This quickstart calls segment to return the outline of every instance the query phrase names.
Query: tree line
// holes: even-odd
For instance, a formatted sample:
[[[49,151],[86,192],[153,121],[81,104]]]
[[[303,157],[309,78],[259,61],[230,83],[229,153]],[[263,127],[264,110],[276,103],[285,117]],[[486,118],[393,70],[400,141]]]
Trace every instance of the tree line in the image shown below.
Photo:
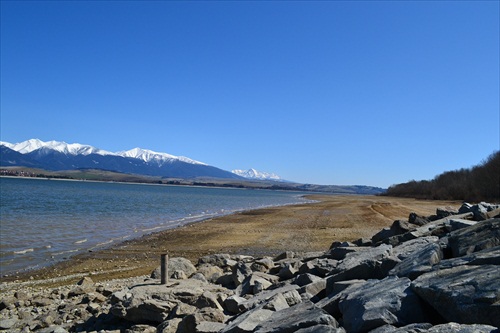
[[[486,158],[483,162],[476,166],[442,173],[431,180],[426,180],[418,181],[412,180],[406,183],[399,184],[390,186],[384,194],[388,196],[407,197],[422,199],[445,200],[462,200],[470,202],[478,202],[483,201],[496,202],[500,201],[500,151],[496,151]]]

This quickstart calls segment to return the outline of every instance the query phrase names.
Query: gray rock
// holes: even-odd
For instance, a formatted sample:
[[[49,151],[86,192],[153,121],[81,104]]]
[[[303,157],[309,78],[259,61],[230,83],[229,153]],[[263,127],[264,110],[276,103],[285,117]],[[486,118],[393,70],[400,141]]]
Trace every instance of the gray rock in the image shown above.
[[[268,309],[264,309],[262,304],[261,306],[257,307],[242,314],[237,317],[226,326],[220,333],[249,333],[254,332],[255,328],[261,323],[269,319],[274,312],[274,311]]]
[[[268,309],[274,311],[279,311],[289,307],[289,306],[285,297],[280,293],[279,293],[269,299],[264,305],[264,309]]]
[[[262,333],[285,333],[294,332],[300,329],[320,325],[330,326],[334,328],[338,328],[338,324],[336,320],[322,309],[318,308],[311,302],[303,302],[292,307],[279,311],[273,313],[270,318],[256,327],[255,332]]]
[[[408,218],[409,223],[419,226],[422,226],[430,222],[431,221],[427,218],[422,216],[417,215],[417,214],[413,212],[409,214],[409,220]],[[450,215],[448,214],[444,215],[446,216],[439,216],[441,217],[445,217]],[[438,216],[440,215],[438,214],[437,214]]]
[[[252,275],[253,272],[251,268],[251,265],[243,262],[238,262],[232,269],[232,276],[233,282],[236,287],[240,285],[248,276]]]
[[[428,323],[417,323],[415,324],[411,324],[401,327],[397,327],[390,325],[386,325],[382,326],[370,331],[369,333],[424,333],[428,332],[428,329],[432,327],[432,324]]]
[[[458,257],[489,248],[495,247],[500,245],[500,218],[483,221],[472,226],[451,232],[448,240],[453,256]]]
[[[346,333],[346,331],[341,327],[337,328],[327,325],[317,325],[297,330],[295,333]]]
[[[192,276],[197,271],[195,267],[191,262],[191,261],[185,258],[179,257],[175,257],[173,258],[169,258],[168,263],[168,269],[169,277],[173,277],[173,274],[177,271],[183,271],[187,277]],[[151,273],[151,278],[156,279],[161,279],[161,267],[159,266]]]
[[[289,306],[292,306],[302,302],[302,299],[298,291],[296,290],[292,290],[284,292],[282,294],[286,301]]]
[[[392,251],[392,246],[390,245],[383,244],[368,251],[355,252],[346,255],[345,259],[338,264],[331,277],[332,281],[336,281],[358,279],[365,279],[382,278],[386,276],[390,269],[391,269],[396,265],[399,260],[396,258],[390,258]]]
[[[298,293],[296,290],[300,288],[296,285],[289,284],[278,288],[270,290],[266,290],[240,304],[240,308],[244,311],[255,307],[259,305],[264,303],[276,295],[281,293],[285,296],[288,292],[292,292],[294,291]],[[287,298],[287,304],[289,303]],[[291,294],[294,295],[296,294]]]
[[[307,295],[307,298],[314,302],[315,302],[324,297],[325,297],[326,291],[325,292],[326,288],[327,281],[324,279],[319,278],[319,279],[313,281],[303,286],[298,290],[299,294],[303,294]]]
[[[177,333],[179,324],[183,320],[180,318],[174,318],[161,323],[157,328],[157,333]]]
[[[401,326],[413,323],[425,322],[428,321],[418,297],[411,289],[411,281],[407,278],[388,277],[382,280],[370,280],[347,293],[344,292],[347,296],[339,301],[339,308],[343,316],[344,327],[347,331],[352,333],[365,332],[370,330],[387,324]]]
[[[341,260],[345,259],[346,255],[350,253],[364,251],[368,251],[373,247],[351,246],[349,247],[335,247],[330,249],[325,255],[328,258],[336,260]]]
[[[16,319],[1,319],[0,322],[0,330],[5,330],[10,329],[16,325],[17,321]]]
[[[484,324],[500,327],[500,266],[492,265],[473,266],[467,265],[427,273],[422,275],[412,283],[413,290],[423,299],[428,303],[448,321],[467,324]]]
[[[260,272],[253,272],[252,274],[246,277],[238,288],[236,292],[242,296],[248,294],[256,294],[262,291],[267,289],[279,281],[279,277],[272,275]]]
[[[246,301],[246,299],[242,297],[235,295],[229,297],[224,301],[224,305],[227,310],[231,313],[236,314],[238,314],[242,312],[242,308],[241,310],[239,305]]]
[[[389,273],[389,275],[395,275],[399,277],[407,277],[413,280],[422,274],[431,270],[434,265],[439,263],[443,256],[442,251],[439,245],[435,243],[431,243],[426,245],[396,265]]]
[[[450,222],[451,230],[453,231],[461,229],[472,226],[478,223],[479,222],[469,220],[461,219],[451,219]]]
[[[217,307],[217,302],[215,295],[220,292],[230,294],[230,292],[224,288],[217,285],[207,284],[197,280],[190,279],[186,280],[179,280],[174,284],[167,285],[149,284],[137,285],[126,291],[116,292],[112,297],[112,306],[110,312],[116,316],[138,324],[154,322],[159,324],[167,319],[171,311],[181,302],[194,306],[212,306]]]
[[[434,267],[434,270],[445,269],[465,265],[500,265],[500,246],[498,246],[493,248],[487,249],[464,256],[445,260],[442,260],[439,264]]]
[[[339,308],[339,302],[352,292],[354,292],[359,289],[362,285],[367,282],[363,280],[352,280],[350,281],[339,281],[338,284],[347,284],[347,286],[341,291],[337,293],[330,293],[324,298],[316,303],[317,307],[321,308],[334,317],[337,318],[341,317],[342,315]]]
[[[200,333],[215,333],[219,332],[224,329],[227,325],[222,323],[205,321],[201,321],[196,327],[195,332]]]
[[[297,264],[293,263],[285,263],[278,273],[278,275],[282,280],[286,280],[291,279],[298,273],[298,269],[296,268]]]
[[[207,264],[220,267],[221,268],[223,268],[227,266],[227,260],[231,260],[231,256],[228,254],[214,254],[210,255],[204,256],[198,259],[198,265]]]
[[[295,253],[291,251],[287,251],[283,253],[282,253],[274,258],[273,261],[277,262],[285,259],[291,259],[295,258]]]
[[[435,236],[429,236],[425,237],[421,237],[402,243],[397,246],[393,247],[393,255],[397,257],[401,260],[403,260],[410,256],[417,251],[428,244],[433,243],[437,243],[439,240],[439,238]]]
[[[492,326],[486,325],[478,325],[474,324],[470,325],[459,324],[451,322],[452,323],[443,324],[439,325],[429,328],[428,333],[498,333],[498,329]]]

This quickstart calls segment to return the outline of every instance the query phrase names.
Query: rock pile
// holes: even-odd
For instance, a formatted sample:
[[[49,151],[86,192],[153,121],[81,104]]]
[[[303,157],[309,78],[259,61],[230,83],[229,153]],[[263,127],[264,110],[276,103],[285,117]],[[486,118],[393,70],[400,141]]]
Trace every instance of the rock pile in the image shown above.
[[[477,205],[464,204],[459,210],[437,209],[435,216],[425,217],[410,214],[409,219],[397,221],[371,238],[341,243],[335,241],[327,252],[301,253],[286,252],[277,257],[254,258],[240,255],[218,254],[201,257],[196,266],[185,258],[172,258],[169,262],[170,281],[166,286],[159,283],[159,270],[127,287],[113,290],[84,279],[76,286],[45,291],[37,294],[20,291],[0,301],[0,329],[11,332],[34,331],[47,333],[77,331],[115,332],[204,333],[220,332],[227,333],[259,332],[263,333],[354,332],[388,333],[419,332],[499,332],[500,320],[500,206],[482,203]]]

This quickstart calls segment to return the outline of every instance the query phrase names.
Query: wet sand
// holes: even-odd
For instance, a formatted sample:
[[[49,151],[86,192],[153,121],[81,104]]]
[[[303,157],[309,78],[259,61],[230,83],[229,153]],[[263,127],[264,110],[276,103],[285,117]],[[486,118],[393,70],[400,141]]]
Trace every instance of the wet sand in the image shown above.
[[[151,234],[119,244],[111,248],[79,255],[54,266],[12,277],[2,278],[1,282],[17,281],[42,286],[54,286],[74,283],[82,277],[89,275],[95,282],[121,278],[125,278],[149,274],[159,263],[161,254],[167,253],[172,257],[183,256],[196,263],[200,256],[216,253],[244,254],[258,257],[276,255],[285,251],[305,252],[318,251],[326,251],[334,241],[351,241],[364,237],[370,237],[381,229],[391,225],[395,219],[407,219],[411,212],[426,216],[434,214],[437,207],[448,207],[459,208],[461,201],[433,201],[373,196],[355,196],[311,195],[307,197],[319,202],[253,210],[207,220],[191,224],[180,228]],[[8,283],[8,288],[18,285]]]

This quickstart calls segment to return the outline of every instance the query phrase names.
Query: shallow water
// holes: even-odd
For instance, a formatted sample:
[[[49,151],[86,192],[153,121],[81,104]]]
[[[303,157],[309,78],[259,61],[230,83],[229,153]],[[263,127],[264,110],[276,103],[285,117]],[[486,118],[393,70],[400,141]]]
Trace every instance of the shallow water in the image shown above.
[[[296,192],[176,186],[94,182],[0,177],[0,274],[4,275],[22,270],[39,268],[63,260],[76,253],[107,247],[127,239],[138,237],[148,233],[177,227],[187,223],[244,210],[263,207],[293,204],[308,201],[301,197],[304,193]]]

